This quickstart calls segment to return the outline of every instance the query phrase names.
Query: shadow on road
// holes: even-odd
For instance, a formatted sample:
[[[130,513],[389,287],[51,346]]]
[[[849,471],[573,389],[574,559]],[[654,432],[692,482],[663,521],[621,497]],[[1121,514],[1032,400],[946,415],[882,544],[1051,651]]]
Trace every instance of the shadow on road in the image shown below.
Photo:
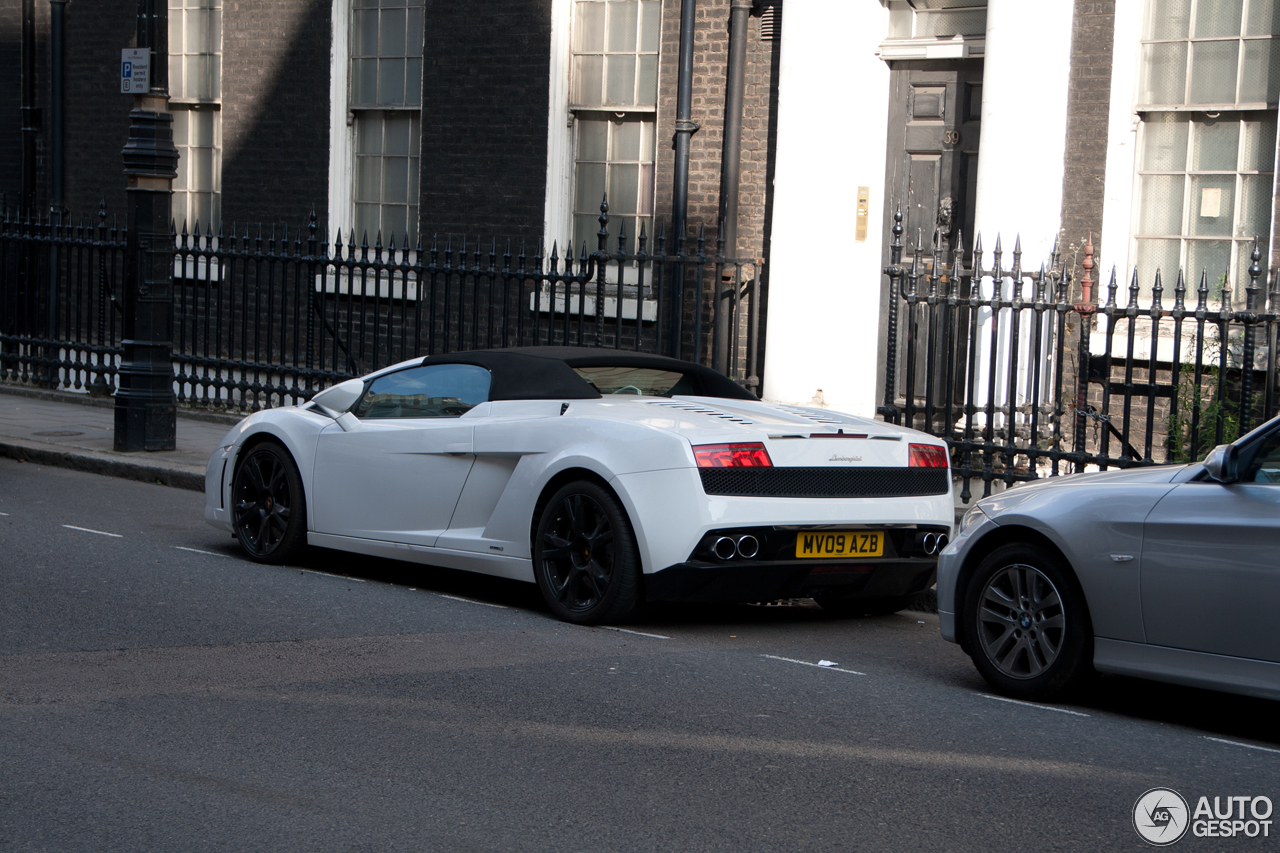
[[[1280,732],[1275,725],[1277,702],[1122,676],[1101,676],[1069,706],[1087,713],[1103,713],[1194,730],[1203,736],[1248,741],[1280,747]],[[536,587],[532,584],[468,572],[311,547],[295,567],[462,597],[539,613],[551,617]],[[760,604],[649,604],[630,625],[636,629],[662,631],[676,628],[793,626],[800,628],[828,625],[835,631],[850,630],[863,623],[925,617],[909,612],[892,616],[840,617],[831,615],[807,598]],[[921,673],[931,675],[962,689],[973,690],[979,679],[950,679],[939,669]],[[226,543],[225,554],[243,558],[243,554],[233,542]]]

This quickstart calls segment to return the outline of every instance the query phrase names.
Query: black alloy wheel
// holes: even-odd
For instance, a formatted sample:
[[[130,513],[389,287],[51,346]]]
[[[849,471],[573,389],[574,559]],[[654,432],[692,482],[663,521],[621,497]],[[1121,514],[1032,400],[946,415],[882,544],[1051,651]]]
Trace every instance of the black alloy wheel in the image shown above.
[[[998,691],[1014,697],[1046,701],[1072,693],[1092,675],[1093,635],[1084,595],[1074,575],[1062,565],[1058,555],[1033,544],[1015,543],[1001,546],[983,560],[965,588],[963,622],[967,650],[980,673]]]
[[[306,544],[306,510],[301,480],[294,462],[284,448],[273,442],[264,442],[251,448],[238,463],[232,487],[232,508],[235,533],[246,554],[257,563],[283,564],[295,558]]]
[[[563,487],[552,496],[539,520],[534,541],[534,564],[537,583],[549,607],[559,619],[578,624],[600,624],[623,620],[634,611],[640,597],[640,562],[631,527],[618,501],[608,490],[591,481],[576,481]]]

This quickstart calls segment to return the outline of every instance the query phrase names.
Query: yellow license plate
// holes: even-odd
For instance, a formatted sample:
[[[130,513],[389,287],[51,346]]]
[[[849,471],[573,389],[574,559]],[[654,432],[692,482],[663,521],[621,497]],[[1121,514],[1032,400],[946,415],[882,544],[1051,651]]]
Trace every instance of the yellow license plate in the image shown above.
[[[794,552],[797,558],[824,558],[881,557],[884,553],[884,536],[883,532],[867,531],[817,531],[798,533]]]

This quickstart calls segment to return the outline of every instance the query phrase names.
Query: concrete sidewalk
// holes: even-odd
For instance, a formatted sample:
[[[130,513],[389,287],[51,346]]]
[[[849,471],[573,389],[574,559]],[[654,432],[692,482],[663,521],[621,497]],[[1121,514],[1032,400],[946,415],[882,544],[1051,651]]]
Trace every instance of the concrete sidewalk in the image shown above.
[[[178,411],[176,451],[123,453],[114,450],[114,401],[81,394],[40,390],[0,384],[0,456],[101,474],[202,491],[207,460],[238,417]]]

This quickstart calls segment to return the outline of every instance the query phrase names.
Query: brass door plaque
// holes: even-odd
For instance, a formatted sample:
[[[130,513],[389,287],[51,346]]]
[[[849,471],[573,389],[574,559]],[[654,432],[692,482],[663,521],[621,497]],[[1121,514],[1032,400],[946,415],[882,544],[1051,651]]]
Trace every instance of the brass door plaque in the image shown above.
[[[869,187],[859,187],[857,197],[855,240],[858,242],[865,242],[867,237],[869,202]]]

